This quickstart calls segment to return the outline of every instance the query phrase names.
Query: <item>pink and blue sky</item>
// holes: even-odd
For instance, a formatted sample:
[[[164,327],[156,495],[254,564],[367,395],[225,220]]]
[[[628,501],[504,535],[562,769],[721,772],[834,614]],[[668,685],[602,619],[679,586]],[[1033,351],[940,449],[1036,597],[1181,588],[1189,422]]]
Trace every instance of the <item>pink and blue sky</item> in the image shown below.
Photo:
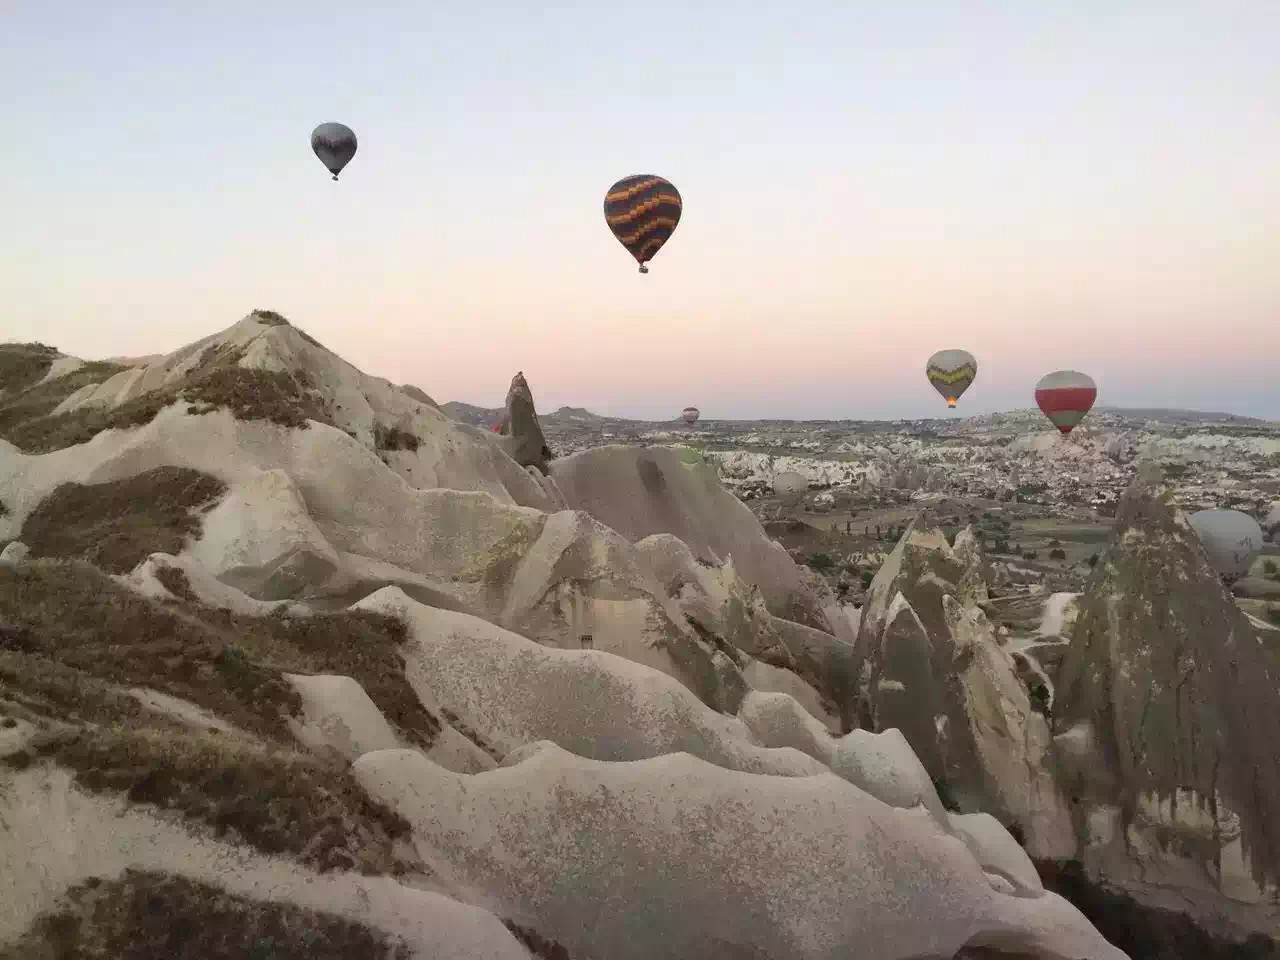
[[[588,2],[355,3],[227,0],[217,5],[0,0],[0,291],[0,340],[38,339],[85,358],[165,352],[230,325],[254,307],[277,309],[366,372],[420,385],[435,397],[498,406],[514,371],[523,369],[543,410],[570,403],[617,415],[670,417],[692,402],[708,417],[883,418],[947,414],[922,372],[932,350],[963,346],[979,357],[980,375],[956,414],[1031,406],[1035,380],[1061,366],[1092,373],[1104,405],[1192,407],[1280,417],[1280,4],[1259,2],[822,3]],[[669,177],[685,198],[683,222],[645,277],[605,227],[600,203],[609,184],[633,172]],[[361,149],[337,184],[308,149],[311,128],[331,119],[355,128]]]

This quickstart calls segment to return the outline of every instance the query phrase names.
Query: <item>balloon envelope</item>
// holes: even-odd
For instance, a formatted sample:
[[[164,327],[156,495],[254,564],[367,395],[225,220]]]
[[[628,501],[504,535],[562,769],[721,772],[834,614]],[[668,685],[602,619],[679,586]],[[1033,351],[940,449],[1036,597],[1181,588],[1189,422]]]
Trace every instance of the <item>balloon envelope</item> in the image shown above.
[[[693,424],[699,419],[700,413],[699,409],[693,406],[684,408],[681,414],[682,420],[688,424]]]
[[[682,212],[682,199],[673,184],[661,177],[650,175],[635,175],[621,179],[609,189],[604,200],[604,211],[607,224],[615,236],[640,264],[640,273],[648,272],[646,264],[659,251],[675,230]]]
[[[808,480],[801,474],[794,471],[788,471],[776,475],[772,483],[772,488],[775,494],[788,494],[801,493],[808,490]]]
[[[968,351],[957,349],[949,349],[936,352],[929,359],[926,366],[926,374],[931,384],[943,397],[950,408],[954,408],[958,400],[974,381],[977,373],[976,359]]]
[[[1094,403],[1097,393],[1096,385],[1090,377],[1077,371],[1063,370],[1048,374],[1037,383],[1035,391],[1036,403],[1042,411],[1064,435],[1070,433],[1088,413]]]
[[[1235,510],[1211,509],[1197,512],[1190,516],[1189,521],[1199,538],[1211,563],[1219,574],[1232,579],[1245,576],[1263,543],[1261,527],[1253,517]]]
[[[356,136],[350,128],[341,123],[329,122],[317,126],[311,135],[311,144],[313,151],[333,176],[334,181],[338,179],[338,175],[354,156],[357,148]]]

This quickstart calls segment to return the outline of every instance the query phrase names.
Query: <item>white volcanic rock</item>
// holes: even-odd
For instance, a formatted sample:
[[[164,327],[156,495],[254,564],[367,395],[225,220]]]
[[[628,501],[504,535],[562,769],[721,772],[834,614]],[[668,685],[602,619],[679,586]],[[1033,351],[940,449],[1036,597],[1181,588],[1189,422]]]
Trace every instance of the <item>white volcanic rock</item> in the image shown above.
[[[350,677],[342,676],[284,674],[285,678],[300,696],[303,714],[301,721],[290,719],[290,725],[301,742],[317,751],[332,749],[350,762],[366,753],[377,750],[398,749],[404,746],[391,726],[360,684]]]
[[[671,534],[687,545],[698,559],[717,564],[731,556],[737,573],[746,581],[759,587],[772,613],[790,616],[789,608],[799,604],[818,626],[827,626],[816,607],[816,601],[803,586],[800,571],[784,549],[768,537],[752,512],[721,485],[713,467],[693,448],[607,446],[581,452],[554,462],[551,471],[570,506],[588,513],[633,542],[661,533]]]
[[[985,871],[997,874],[1009,880],[1019,895],[1038,896],[1044,894],[1044,887],[1031,859],[1010,833],[994,818],[984,813],[962,815],[951,813],[948,817],[951,828],[967,845]]]
[[[812,717],[794,698],[782,693],[767,693],[752,691],[744,700],[738,716],[762,745],[775,748],[790,747],[798,750],[829,766],[833,759],[836,743],[827,727]]]
[[[1032,710],[1026,687],[1018,677],[1012,656],[999,645],[983,611],[963,606],[950,596],[943,596],[943,610],[959,657],[967,664],[958,674],[963,697],[963,712],[976,753],[984,789],[984,809],[1001,813],[1020,825],[1025,832],[1027,847],[1033,856],[1054,859],[1070,858],[1076,847],[1070,812],[1061,790],[1052,773],[1052,734],[1043,716]]]
[[[528,960],[529,955],[492,913],[436,893],[404,886],[393,878],[335,871],[320,875],[284,859],[268,857],[212,838],[207,832],[192,825],[161,819],[144,807],[128,806],[123,799],[87,794],[74,785],[70,773],[41,764],[9,777],[0,793],[0,862],[6,866],[0,873],[0,948],[23,933],[39,914],[57,908],[59,897],[70,887],[94,877],[112,879],[129,867],[174,874],[255,900],[284,902],[331,913],[405,939],[415,960]]]
[[[839,740],[830,766],[834,773],[890,806],[906,809],[923,806],[940,826],[949,827],[948,817],[930,777],[901,731],[891,727],[878,734],[856,729]]]
[[[963,842],[951,836],[925,812],[892,809],[833,775],[793,778],[762,777],[724,770],[682,753],[629,763],[608,763],[576,757],[545,741],[512,754],[501,769],[471,777],[450,774],[410,751],[370,753],[355,763],[354,773],[372,794],[412,822],[420,856],[450,882],[486,894],[488,903],[578,955],[625,960],[682,960],[693,957],[752,957],[761,960],[805,960],[849,956],[891,960],[953,956],[964,947],[994,946],[1033,958],[1117,960],[1125,955],[1107,944],[1074,909],[1051,893],[1032,900],[997,892]]]
[[[821,695],[817,689],[791,670],[776,667],[753,659],[742,671],[743,676],[752,689],[767,693],[782,693],[792,698],[834,734],[840,731],[840,720],[824,708]]]
[[[0,553],[0,566],[17,569],[25,564],[30,553],[29,547],[20,541],[14,541],[7,544]]]
[[[162,553],[153,553],[129,574],[113,578],[143,595],[152,598],[174,598],[173,594],[161,582],[158,575],[167,570],[181,571],[192,595],[203,604],[228,610],[239,615],[264,615],[277,610],[284,610],[292,616],[310,616],[312,612],[308,606],[287,600],[273,601],[256,600],[243,592],[215,578],[206,567],[189,555],[175,556]]]
[[[546,738],[581,756],[613,761],[635,760],[683,750],[730,769],[802,777],[824,772],[824,765],[792,748],[767,749],[754,742],[744,721],[717,713],[697,700],[688,689],[658,670],[600,651],[571,651],[548,648],[475,617],[421,605],[390,586],[358,603],[355,607],[398,616],[408,623],[413,641],[406,651],[406,677],[426,706],[458,716],[503,752]]]
[[[151,391],[179,383],[213,353],[233,350],[241,354],[237,366],[306,376],[329,404],[329,414],[339,430],[351,432],[358,443],[373,452],[375,424],[401,429],[418,437],[419,449],[390,451],[385,463],[412,486],[485,491],[504,501],[544,508],[549,504],[531,476],[502,451],[497,439],[474,427],[458,423],[384,379],[366,375],[292,326],[264,324],[257,315],[251,314],[227,330],[188,345],[145,366],[123,371],[102,384],[86,387],[63,402],[55,412],[59,413],[91,406],[113,407]]]
[[[662,595],[646,565],[627,541],[581,512],[551,513],[517,505],[495,472],[484,490],[425,489],[411,484],[365,445],[335,427],[313,421],[307,430],[234,418],[227,409],[196,416],[177,403],[137,429],[103,431],[87,443],[42,455],[25,455],[0,439],[0,489],[9,512],[0,519],[0,537],[14,536],[37,503],[63,482],[90,484],[127,478],[163,466],[182,466],[213,475],[228,484],[227,494],[202,519],[203,533],[182,552],[223,582],[260,601],[295,599],[355,599],[388,583],[398,583],[421,598],[472,612],[556,646],[577,646],[586,634],[596,646],[666,669],[715,707],[734,712],[747,688],[735,666],[714,662],[714,648],[699,639],[673,600]],[[452,483],[476,482],[493,456],[501,457],[525,482],[535,482],[487,440],[390,387],[378,391],[335,357],[300,340],[302,353],[291,360],[308,363],[314,379],[329,379],[337,397],[363,383],[373,398],[421,406],[425,420],[441,424]],[[227,340],[247,339],[251,350],[276,359],[298,334],[292,328],[245,322],[229,330]],[[135,396],[141,382],[164,384],[177,374],[170,366],[181,351],[160,365],[128,371],[107,382],[123,396]],[[107,402],[114,394],[82,398],[83,402]]]

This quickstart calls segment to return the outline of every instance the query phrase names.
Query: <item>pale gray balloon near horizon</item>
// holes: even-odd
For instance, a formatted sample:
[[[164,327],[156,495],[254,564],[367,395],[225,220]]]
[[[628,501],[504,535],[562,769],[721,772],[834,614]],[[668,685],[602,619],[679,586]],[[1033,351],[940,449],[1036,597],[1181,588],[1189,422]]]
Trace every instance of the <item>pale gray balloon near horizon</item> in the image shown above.
[[[316,127],[311,136],[311,146],[316,155],[332,175],[334,181],[338,181],[338,175],[354,156],[357,149],[357,141],[355,133],[343,123],[327,122]]]
[[[935,352],[928,360],[926,366],[926,375],[935,389],[947,402],[948,408],[954,408],[958,400],[977,378],[977,362],[972,354],[962,349],[946,349]]]
[[[687,424],[691,425],[697,422],[700,416],[700,410],[696,407],[690,406],[683,409],[681,413],[681,419]]]
[[[1263,544],[1262,530],[1259,524],[1253,517],[1239,511],[1224,509],[1210,509],[1197,512],[1189,516],[1189,522],[1199,538],[1212,565],[1222,577],[1233,580],[1246,575]]]
[[[773,492],[780,495],[802,493],[808,491],[808,481],[803,475],[795,471],[786,471],[775,476],[771,484]]]

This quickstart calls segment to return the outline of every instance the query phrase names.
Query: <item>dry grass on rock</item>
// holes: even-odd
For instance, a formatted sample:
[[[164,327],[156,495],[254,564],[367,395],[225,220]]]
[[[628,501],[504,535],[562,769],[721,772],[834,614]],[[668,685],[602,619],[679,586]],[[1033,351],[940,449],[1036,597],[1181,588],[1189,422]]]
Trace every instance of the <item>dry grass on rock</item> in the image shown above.
[[[0,344],[0,394],[15,394],[27,389],[41,380],[48,372],[57,356],[57,350],[50,346],[36,342],[31,343]]]
[[[400,649],[408,633],[400,620],[366,611],[304,617],[239,615],[196,602],[181,571],[165,578],[177,601],[156,601],[143,597],[84,562],[37,559],[20,571],[0,567],[0,700],[11,714],[34,722],[41,731],[26,747],[2,760],[12,769],[49,759],[73,771],[79,783],[90,790],[125,793],[132,802],[155,804],[271,854],[286,854],[322,869],[356,869],[371,873],[398,872],[397,840],[409,834],[408,822],[367,796],[341,760],[311,753],[297,745],[289,721],[301,713],[301,699],[282,672],[341,674],[354,677],[407,739],[428,747],[441,727],[405,680]],[[198,730],[141,705],[128,691],[139,686],[190,702],[242,732]]]
[[[122,480],[90,485],[67,483],[58,487],[38,505],[26,521],[18,538],[30,547],[33,556],[84,559],[111,573],[127,573],[153,552],[176,554],[184,548],[187,539],[200,533],[201,525],[197,510],[211,506],[226,493],[226,485],[216,478],[187,468],[162,467]]]
[[[239,615],[193,602],[159,603],[145,599],[84,564],[35,562],[25,571],[0,570],[0,626],[0,648],[41,656],[116,684],[146,686],[194,702],[237,726],[277,741],[293,743],[285,717],[299,714],[302,701],[281,672],[337,674],[353,677],[405,739],[425,748],[432,745],[441,723],[424,707],[405,677],[401,647],[407,640],[407,627],[394,617],[362,610],[304,617]]]
[[[396,427],[389,427],[379,422],[374,423],[374,437],[376,450],[401,450],[416,451],[420,445],[420,439],[414,434]]]
[[[227,407],[238,420],[265,420],[294,429],[307,429],[309,419],[333,425],[333,421],[325,403],[304,372],[291,373],[228,366],[220,367],[186,387],[182,392],[183,398],[190,402],[188,413],[199,415]]]
[[[325,401],[306,374],[239,367],[244,347],[213,344],[204,350],[193,368],[181,381],[147,393],[112,408],[92,406],[52,416],[51,409],[86,383],[100,382],[124,368],[111,364],[91,364],[38,388],[20,396],[0,406],[0,435],[28,454],[41,454],[85,443],[104,430],[132,428],[149,424],[164,407],[185,400],[189,414],[198,415],[227,407],[238,420],[264,420],[297,429],[307,429],[309,419],[329,424],[334,423]]]
[[[344,765],[287,747],[250,741],[213,731],[118,725],[108,728],[60,731],[41,736],[22,751],[3,759],[6,766],[21,769],[45,758],[73,771],[78,782],[89,790],[124,793],[132,803],[153,804],[210,826],[216,834],[243,840],[266,854],[290,856],[321,871],[339,869],[374,874],[400,873],[404,865],[395,852],[395,841],[411,833],[407,820],[370,798]]]
[[[254,658],[288,672],[340,674],[354,678],[393,725],[410,741],[424,748],[429,748],[441,729],[439,721],[422,704],[405,676],[401,648],[409,636],[405,623],[394,617],[368,611],[350,611],[307,617],[291,617],[278,613],[262,617],[241,616],[205,608],[205,616],[215,616],[236,634],[236,646]]]
[[[71,371],[46,383],[30,384],[0,402],[0,437],[5,437],[20,424],[33,420],[46,417],[62,402],[85,387],[102,383],[128,368],[122,365],[103,361],[94,361],[85,363]]]
[[[258,322],[268,326],[291,326],[289,322],[284,316],[274,310],[254,309],[251,314]]]
[[[299,713],[302,703],[291,685],[275,671],[251,661],[223,632],[171,606],[155,603],[112,581],[94,568],[78,563],[52,563],[35,561],[24,571],[0,569],[0,625],[0,649],[56,664],[64,670],[123,687],[142,686],[193,702],[238,727],[279,742],[293,742],[285,717]],[[0,676],[5,686],[31,689],[44,675],[33,663],[29,671]],[[59,717],[65,705],[55,700],[49,716]]]
[[[93,878],[66,892],[58,909],[42,915],[19,941],[0,954],[2,960],[85,960],[103,958],[139,960],[410,960],[412,953],[403,942],[345,918],[285,903],[245,898],[207,884],[171,874],[131,869],[112,881]]]

